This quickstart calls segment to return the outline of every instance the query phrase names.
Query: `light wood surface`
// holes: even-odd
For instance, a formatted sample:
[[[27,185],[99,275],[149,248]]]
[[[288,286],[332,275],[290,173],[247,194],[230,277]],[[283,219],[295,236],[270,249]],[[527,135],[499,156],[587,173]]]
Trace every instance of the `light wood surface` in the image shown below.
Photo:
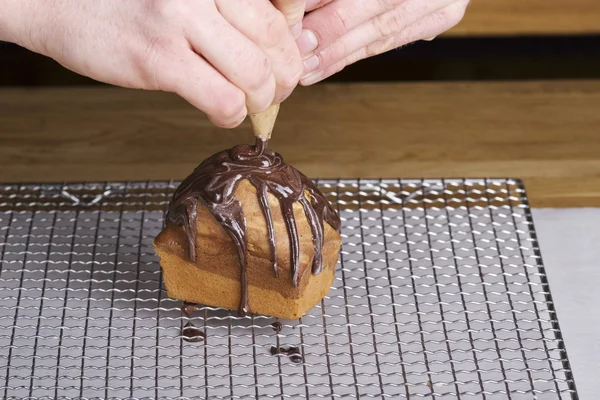
[[[300,88],[282,106],[270,146],[310,177],[393,177],[511,177],[524,179],[534,206],[600,206],[600,81],[557,82],[452,83],[320,85],[310,88]],[[252,143],[253,139],[249,121],[233,131],[214,128],[202,114],[174,95],[112,88],[82,89],[0,89],[0,182],[35,181],[182,179],[203,159],[215,152],[242,142]]]
[[[460,24],[445,35],[452,36],[478,36],[521,35],[564,34],[595,34],[600,33],[600,1],[596,0],[472,0],[464,19]]]

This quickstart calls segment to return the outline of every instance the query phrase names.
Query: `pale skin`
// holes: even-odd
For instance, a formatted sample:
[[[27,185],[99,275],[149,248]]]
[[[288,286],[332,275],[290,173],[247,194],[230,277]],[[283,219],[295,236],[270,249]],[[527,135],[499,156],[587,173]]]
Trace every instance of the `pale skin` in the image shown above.
[[[419,40],[430,40],[458,23],[464,15],[469,0],[133,0],[0,0],[0,40],[12,42],[52,58],[73,71],[100,81],[122,87],[174,92],[208,115],[209,119],[218,126],[229,128],[239,125],[249,113],[256,113],[286,99],[298,84],[311,85],[325,79],[358,60],[379,54]]]
[[[303,30],[297,41],[298,46],[304,60],[304,69],[301,84],[312,85],[340,71],[345,67],[357,61],[389,51],[420,40],[431,40],[460,22],[470,0],[307,0],[307,7],[310,12],[303,19]]]

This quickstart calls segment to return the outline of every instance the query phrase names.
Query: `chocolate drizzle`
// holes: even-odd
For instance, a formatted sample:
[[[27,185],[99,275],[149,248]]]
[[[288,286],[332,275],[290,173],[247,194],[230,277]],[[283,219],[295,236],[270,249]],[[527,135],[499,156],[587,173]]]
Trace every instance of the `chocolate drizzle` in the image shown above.
[[[191,262],[196,262],[195,246],[197,231],[197,205],[200,200],[228,233],[236,247],[240,264],[241,298],[239,312],[242,316],[250,312],[247,289],[247,250],[246,221],[240,201],[234,197],[235,190],[239,182],[246,179],[256,188],[259,204],[267,223],[267,230],[275,277],[279,275],[276,253],[276,242],[272,215],[268,201],[268,193],[272,194],[278,199],[286,228],[290,240],[292,281],[294,286],[298,286],[299,270],[299,239],[292,206],[296,202],[301,204],[311,229],[315,253],[312,266],[312,274],[319,274],[323,269],[322,249],[324,242],[324,220],[335,230],[340,230],[340,219],[336,212],[311,180],[294,168],[285,163],[280,155],[266,148],[266,143],[257,138],[255,146],[241,145],[218,153],[203,161],[188,178],[183,181],[176,191],[171,201],[167,215],[167,224],[183,225],[188,239],[188,256]]]
[[[277,346],[271,346],[270,351],[271,355],[275,355],[282,354],[288,355],[290,361],[295,363],[299,363],[303,362],[303,358],[299,347],[291,346],[287,347],[283,346],[275,347]]]

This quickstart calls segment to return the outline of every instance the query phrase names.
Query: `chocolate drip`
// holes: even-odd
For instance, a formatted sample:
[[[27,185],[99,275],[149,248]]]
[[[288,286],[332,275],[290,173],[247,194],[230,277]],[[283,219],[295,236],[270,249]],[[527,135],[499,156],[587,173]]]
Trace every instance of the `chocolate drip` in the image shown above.
[[[322,214],[320,217],[312,204],[310,204],[306,198],[301,198],[299,201],[304,210],[312,232],[312,239],[315,252],[312,268],[312,272],[315,274],[321,273],[323,267],[322,250],[324,243],[324,238],[323,225],[318,223],[318,221],[322,221]]]
[[[295,287],[298,285],[299,265],[299,239],[293,211],[293,203],[286,201],[281,201],[280,205],[283,217],[290,240],[292,268],[291,267],[292,276],[292,280]]]
[[[273,263],[273,266],[275,277],[278,277],[279,275],[276,253],[275,235],[272,216],[269,204],[268,205],[267,186],[261,181],[256,181],[250,177],[250,181],[257,189],[258,197],[261,207],[264,216],[267,223],[267,229],[268,237],[271,253],[271,259]]]
[[[181,307],[181,310],[182,314],[189,318],[191,317],[191,313],[199,310],[200,309],[196,304],[188,302],[184,302]]]
[[[301,363],[303,360],[299,347],[291,346],[287,347],[283,346],[278,347],[272,346],[270,350],[271,355],[284,354],[288,355],[289,359],[295,363]]]
[[[183,340],[190,342],[200,342],[204,341],[205,333],[196,327],[189,321],[182,330]]]
[[[235,190],[240,181],[247,179],[257,190],[258,201],[266,221],[270,250],[275,276],[278,276],[275,236],[272,214],[268,202],[268,192],[278,199],[290,241],[291,263],[291,276],[294,286],[298,286],[299,270],[299,239],[292,205],[298,201],[302,206],[311,229],[315,255],[313,259],[312,272],[317,275],[323,269],[322,249],[324,242],[324,221],[336,230],[340,230],[340,220],[338,215],[311,180],[297,170],[285,163],[279,154],[266,149],[266,143],[257,138],[255,146],[241,145],[218,153],[202,162],[189,177],[184,180],[178,188],[171,201],[167,215],[167,224],[183,226],[188,240],[188,256],[191,262],[196,262],[195,246],[197,233],[197,202],[201,201],[228,233],[236,247],[240,264],[241,299],[239,310],[240,316],[250,312],[247,288],[247,249],[246,220],[240,201],[234,197]]]

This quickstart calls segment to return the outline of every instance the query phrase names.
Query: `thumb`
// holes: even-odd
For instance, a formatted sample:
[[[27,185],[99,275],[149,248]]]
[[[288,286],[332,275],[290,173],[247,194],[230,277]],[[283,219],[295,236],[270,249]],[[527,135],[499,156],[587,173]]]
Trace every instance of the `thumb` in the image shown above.
[[[306,0],[271,0],[273,4],[286,18],[288,25],[292,30],[292,35],[296,38],[300,35],[302,28],[301,23],[305,13],[306,9]]]

